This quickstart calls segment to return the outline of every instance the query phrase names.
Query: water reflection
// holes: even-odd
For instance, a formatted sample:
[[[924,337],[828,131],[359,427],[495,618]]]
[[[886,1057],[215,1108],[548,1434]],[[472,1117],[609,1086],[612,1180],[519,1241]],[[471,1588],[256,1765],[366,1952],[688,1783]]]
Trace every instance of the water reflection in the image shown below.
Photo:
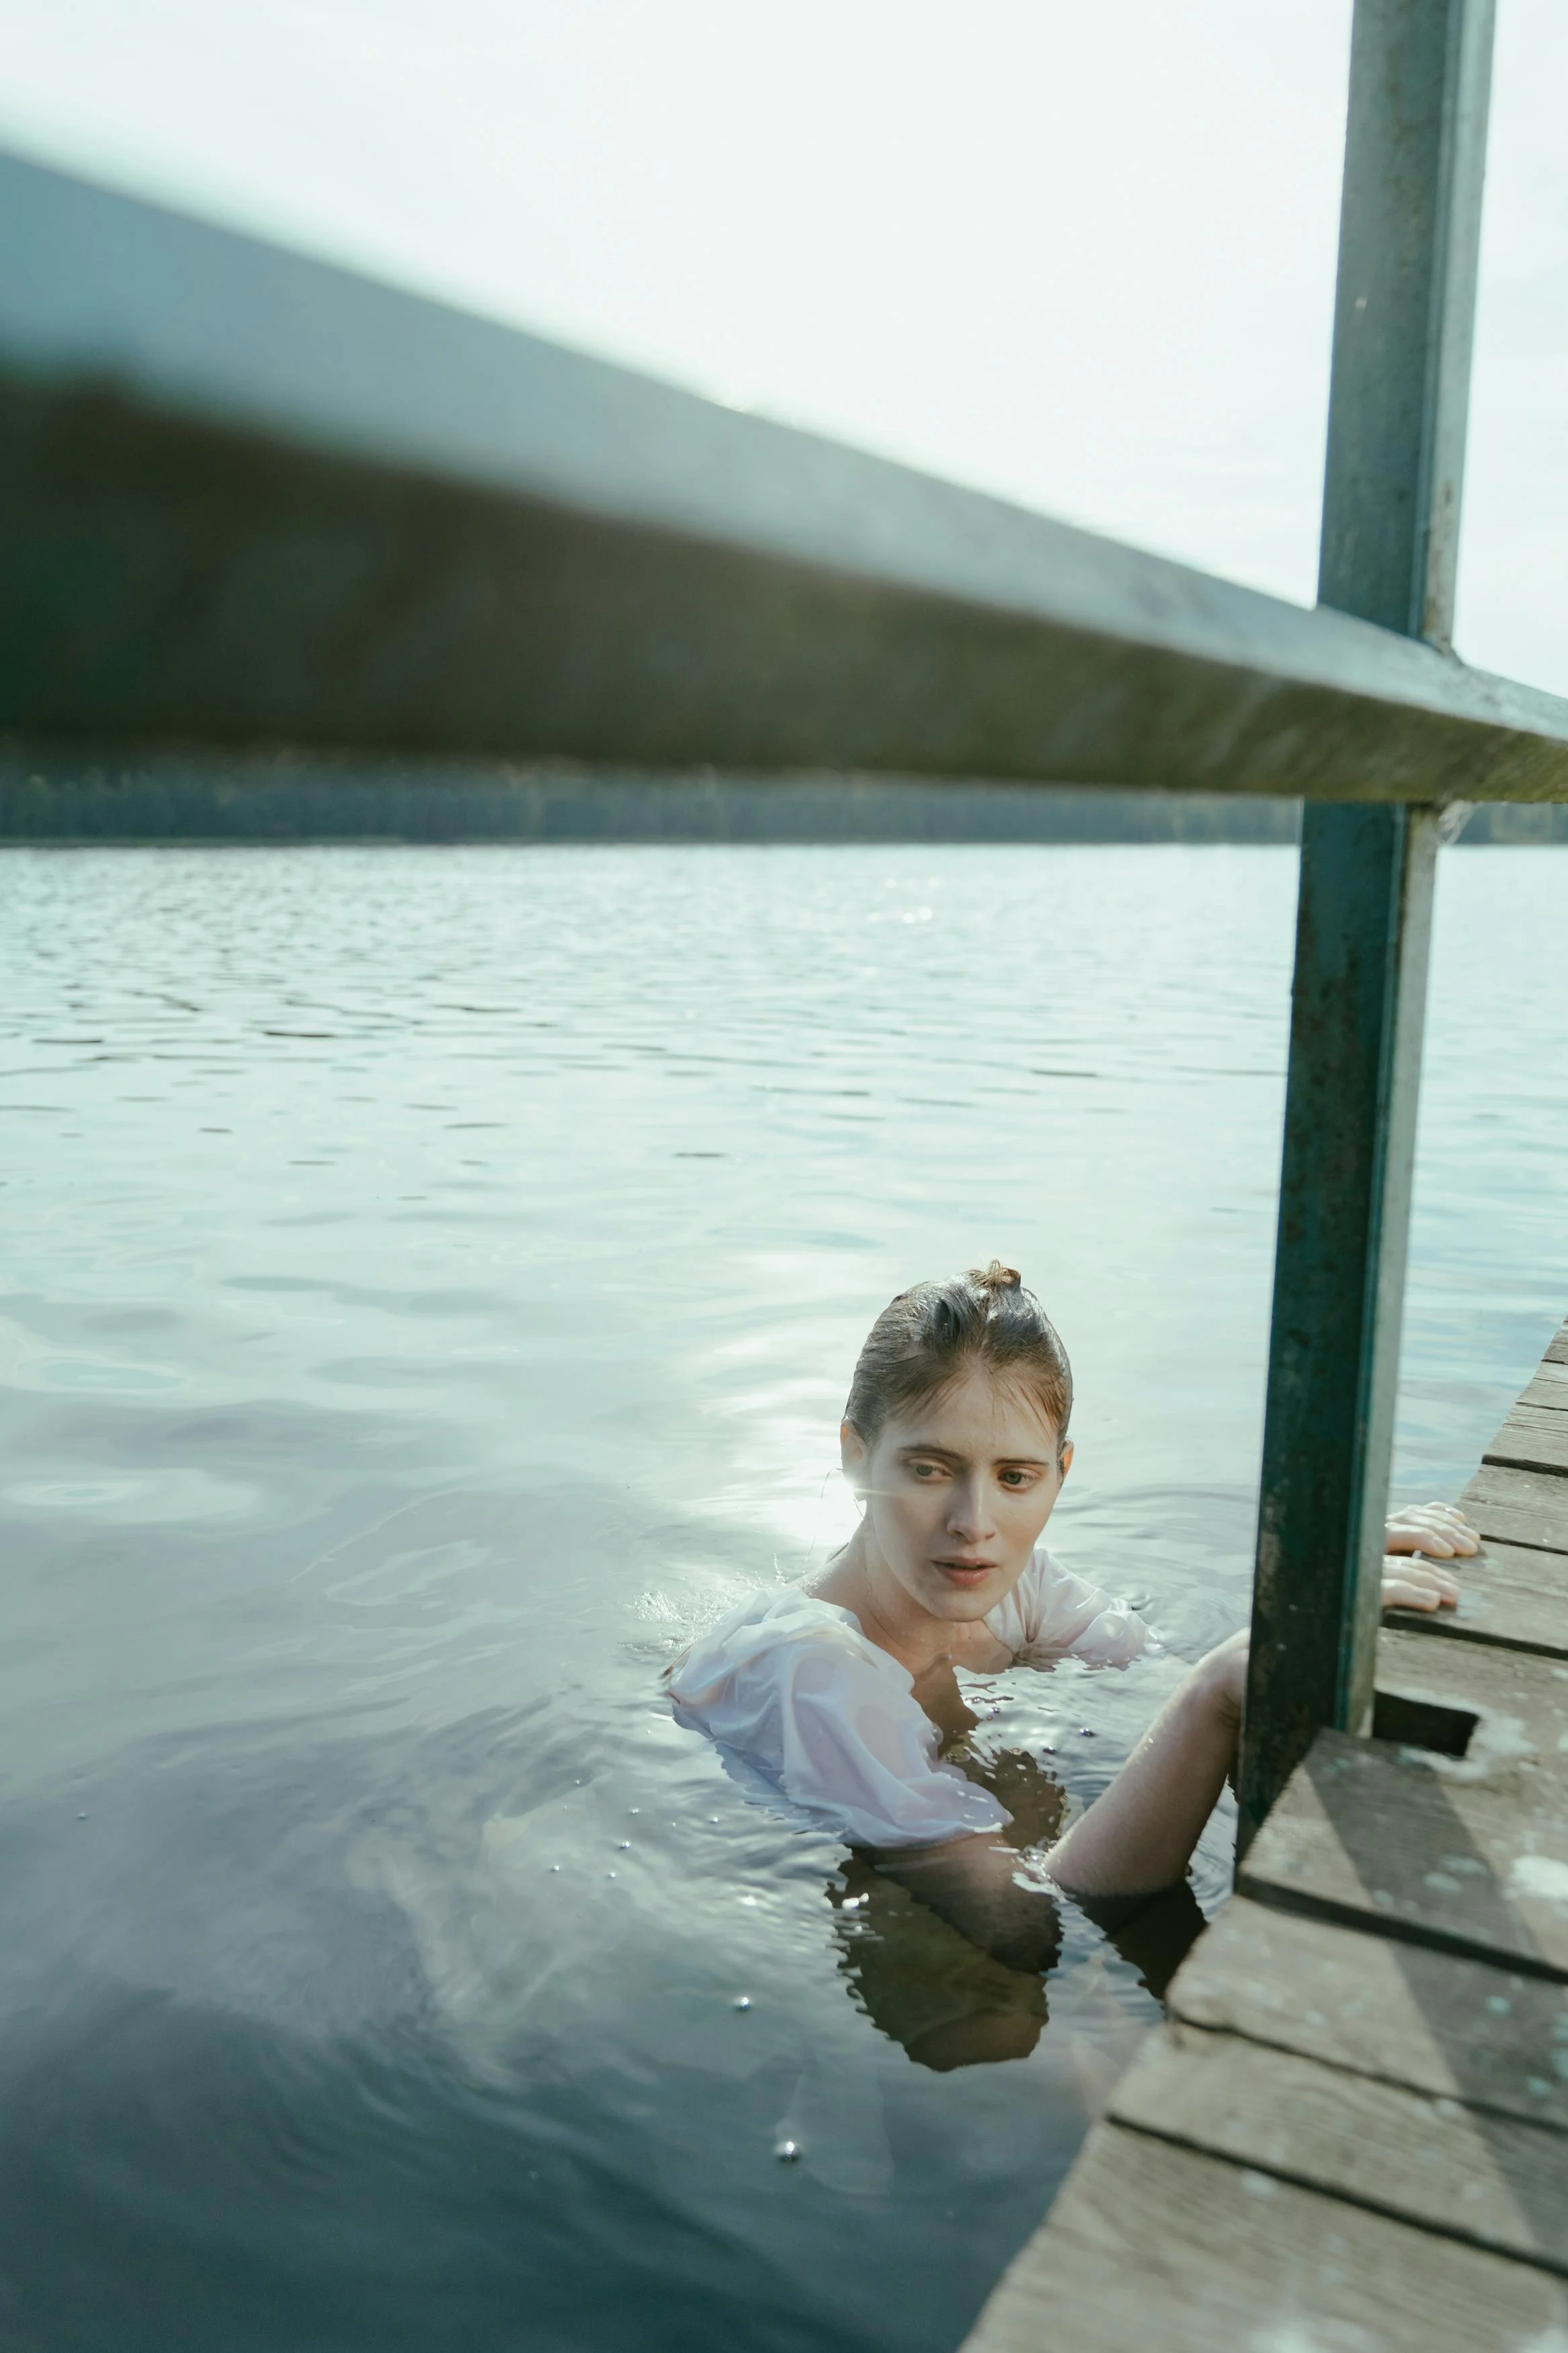
[[[1065,1938],[1063,1911],[1081,1913],[1136,1969],[1142,1989],[1159,2000],[1204,1925],[1204,1915],[1189,1881],[1151,1898],[1065,1899],[1025,1868],[1001,1905],[993,1889],[983,1902],[963,1873],[928,1856],[916,1865],[856,1852],[826,1883],[840,1968],[856,2002],[877,2028],[920,2065],[939,2073],[1030,2057],[1049,2018],[1046,1980],[1060,1962]],[[1037,1862],[1062,1829],[1068,1796],[1060,1781],[1026,1749],[1005,1749],[990,1757],[970,1751],[965,1767],[1013,1813],[1005,1842]]]
[[[919,2064],[942,2073],[971,2065],[1026,2058],[1033,2052],[1048,2016],[1044,1974],[1011,1968],[977,1946],[910,1891],[864,1857],[854,1856],[826,1885],[840,1968],[855,2000],[878,2029]],[[1052,1910],[1048,1896],[1036,1898],[1042,1909]]]

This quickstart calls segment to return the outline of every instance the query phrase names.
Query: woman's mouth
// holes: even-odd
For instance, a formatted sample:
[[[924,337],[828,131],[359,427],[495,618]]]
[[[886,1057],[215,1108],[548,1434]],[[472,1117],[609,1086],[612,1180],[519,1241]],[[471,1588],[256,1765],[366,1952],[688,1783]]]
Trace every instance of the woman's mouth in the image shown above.
[[[982,1582],[994,1571],[996,1564],[987,1559],[974,1561],[950,1557],[937,1560],[932,1564],[941,1574],[953,1583],[962,1587],[974,1586]]]

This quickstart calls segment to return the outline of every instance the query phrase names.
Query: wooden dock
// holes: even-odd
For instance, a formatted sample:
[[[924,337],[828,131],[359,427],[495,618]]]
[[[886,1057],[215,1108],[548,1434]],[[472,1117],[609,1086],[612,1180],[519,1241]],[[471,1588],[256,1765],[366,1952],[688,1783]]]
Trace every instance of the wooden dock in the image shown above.
[[[966,2343],[967,2353],[1568,2353],[1568,1323],[1486,1453],[1462,1500],[1485,1540],[1457,1614],[1392,1618],[1380,1639],[1376,1738],[1321,1732],[1245,1857],[1235,1896],[1173,1982],[1169,2015],[1119,2085],[1045,2221],[1003,2277]]]

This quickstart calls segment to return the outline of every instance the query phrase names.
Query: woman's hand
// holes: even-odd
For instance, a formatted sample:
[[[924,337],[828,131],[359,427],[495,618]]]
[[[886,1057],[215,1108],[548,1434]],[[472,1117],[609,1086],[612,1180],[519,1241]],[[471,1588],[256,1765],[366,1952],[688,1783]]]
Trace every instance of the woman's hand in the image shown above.
[[[1422,1555],[1439,1559],[1476,1555],[1479,1548],[1479,1537],[1456,1507],[1435,1502],[1425,1504],[1408,1506],[1389,1516],[1385,1524],[1384,1554]]]
[[[1382,1606],[1431,1611],[1456,1605],[1459,1591],[1458,1575],[1437,1564],[1456,1557],[1472,1556],[1479,1550],[1479,1536],[1455,1507],[1434,1502],[1407,1507],[1388,1518],[1385,1526]]]

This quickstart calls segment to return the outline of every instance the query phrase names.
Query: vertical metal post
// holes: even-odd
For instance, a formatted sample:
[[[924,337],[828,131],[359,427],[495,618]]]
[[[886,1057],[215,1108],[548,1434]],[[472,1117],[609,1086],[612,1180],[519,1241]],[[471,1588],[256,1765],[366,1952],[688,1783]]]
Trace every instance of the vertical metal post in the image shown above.
[[[1249,1682],[1239,1779],[1241,1852],[1320,1725],[1364,1732],[1370,1720],[1402,1309],[1437,818],[1434,808],[1311,805],[1305,810]],[[1355,0],[1319,586],[1320,601],[1446,647],[1451,633],[1495,0]]]

